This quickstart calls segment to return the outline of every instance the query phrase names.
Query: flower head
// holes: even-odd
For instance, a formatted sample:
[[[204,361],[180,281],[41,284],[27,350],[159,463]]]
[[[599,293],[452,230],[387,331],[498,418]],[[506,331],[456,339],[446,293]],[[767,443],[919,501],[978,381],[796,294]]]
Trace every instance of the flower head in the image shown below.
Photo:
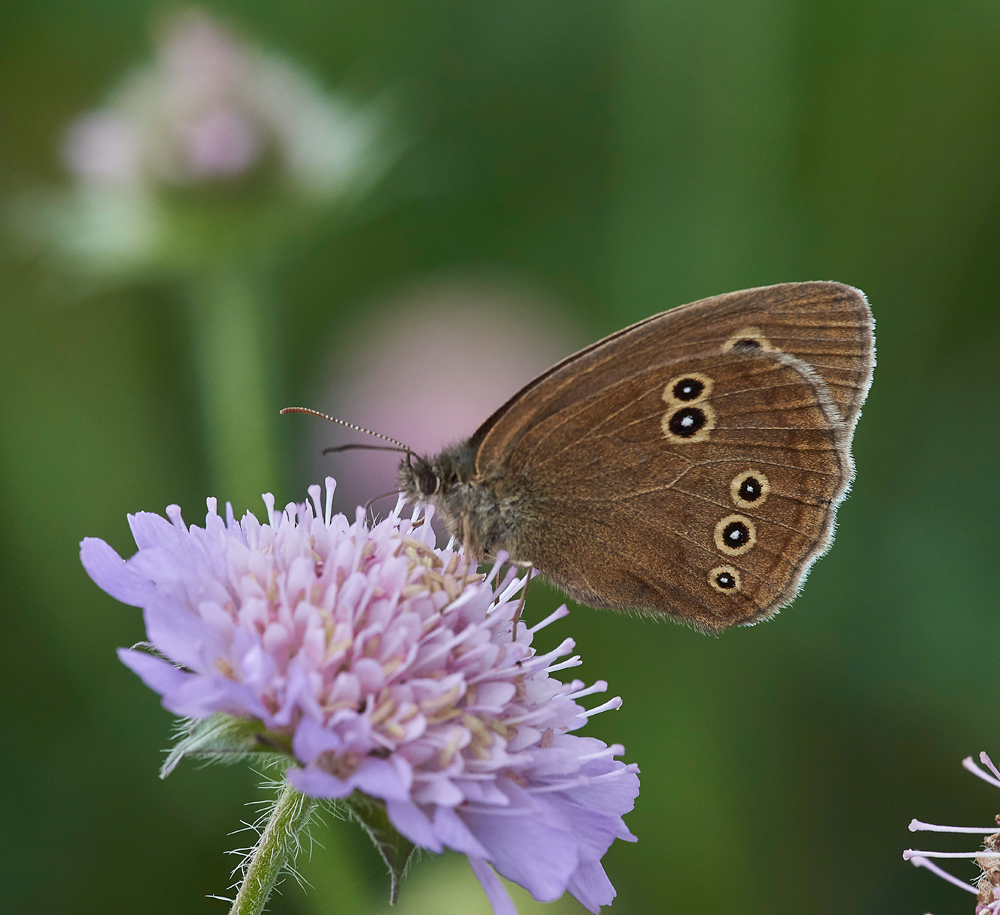
[[[1000,831],[996,831],[1000,823],[999,815],[994,826],[986,827],[961,827],[934,825],[913,819],[909,825],[910,832],[925,831],[949,833],[983,834],[983,850],[968,852],[941,852],[906,849],[903,854],[904,860],[910,860],[915,866],[926,868],[956,886],[978,896],[975,915],[998,915],[1000,911]],[[931,858],[963,858],[974,859],[982,871],[975,887],[957,878],[934,863]],[[969,756],[963,760],[963,767],[993,786],[1000,788],[1000,772],[986,753],[980,752],[980,761],[989,771],[982,769]]]
[[[108,187],[175,186],[225,180],[270,167],[287,184],[312,193],[336,192],[365,165],[365,155],[376,128],[370,114],[352,111],[345,103],[323,92],[297,68],[238,39],[234,33],[199,9],[189,9],[170,19],[159,34],[154,61],[127,77],[104,108],[83,115],[68,130],[64,153],[69,168],[83,183]]]
[[[185,526],[178,506],[168,508],[167,517],[142,512],[128,518],[139,550],[125,562],[103,540],[84,539],[80,558],[94,581],[118,600],[144,608],[148,638],[163,658],[130,649],[119,655],[178,715],[201,718],[220,712],[258,720],[295,758],[286,778],[301,792],[319,798],[348,798],[355,790],[383,804],[393,827],[414,844],[438,853],[446,847],[465,853],[498,913],[514,910],[494,870],[526,887],[538,900],[553,900],[568,890],[593,913],[616,896],[600,860],[615,838],[635,840],[622,820],[638,793],[637,767],[615,760],[624,747],[573,734],[592,714],[621,705],[617,698],[587,711],[577,700],[606,689],[606,683],[560,682],[549,674],[579,664],[570,638],[547,653],[536,653],[531,643],[538,630],[567,614],[564,606],[535,627],[513,626],[522,578],[475,574],[451,545],[437,549],[428,516],[401,517],[402,502],[386,520],[369,527],[360,508],[354,523],[331,511],[334,482],[328,479],[324,507],[319,486],[310,487],[311,502],[276,511],[268,496],[266,524],[249,513],[238,523],[228,505],[224,520],[209,498],[205,527]]]
[[[64,132],[61,154],[75,181],[70,189],[29,190],[15,197],[8,216],[15,232],[74,272],[103,281],[155,276],[199,276],[240,254],[258,262],[261,251],[291,241],[317,219],[337,208],[348,209],[375,186],[402,151],[402,143],[390,136],[386,101],[361,106],[321,87],[304,69],[247,41],[206,12],[193,7],[166,18],[156,34],[152,59],[127,73],[99,107],[77,117]]]

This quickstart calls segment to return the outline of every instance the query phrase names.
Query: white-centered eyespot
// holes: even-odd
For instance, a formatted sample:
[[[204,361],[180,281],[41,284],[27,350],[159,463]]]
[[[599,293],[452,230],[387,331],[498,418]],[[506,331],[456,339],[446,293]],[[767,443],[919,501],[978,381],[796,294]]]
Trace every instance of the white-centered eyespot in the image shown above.
[[[731,566],[726,565],[713,568],[708,574],[708,581],[712,588],[723,594],[731,594],[741,590],[741,580],[739,571]]]
[[[751,520],[741,515],[733,514],[722,519],[716,526],[714,534],[715,544],[720,551],[731,556],[738,556],[747,552],[756,545],[756,537],[755,526]]]
[[[702,373],[696,372],[689,372],[675,377],[668,382],[664,389],[662,396],[663,401],[669,405],[697,403],[707,399],[711,393],[714,383],[710,377]]]
[[[664,414],[661,420],[661,425],[664,436],[668,441],[680,443],[694,443],[708,440],[710,431],[715,427],[715,412],[708,403],[700,402],[693,405],[687,406],[682,404]]]
[[[765,502],[770,492],[770,487],[768,479],[762,472],[755,470],[748,470],[739,474],[732,480],[730,488],[731,497],[736,507],[746,509],[759,507]]]

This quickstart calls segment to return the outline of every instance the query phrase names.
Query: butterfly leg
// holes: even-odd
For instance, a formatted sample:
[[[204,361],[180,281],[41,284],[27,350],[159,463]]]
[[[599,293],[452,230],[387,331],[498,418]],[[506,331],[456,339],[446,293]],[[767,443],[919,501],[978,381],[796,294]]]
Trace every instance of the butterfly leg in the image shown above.
[[[468,515],[464,512],[461,516],[461,524],[463,536],[463,550],[466,562],[462,583],[464,588],[467,585],[471,577],[470,573],[472,569],[473,558],[471,549],[470,530],[468,522]]]

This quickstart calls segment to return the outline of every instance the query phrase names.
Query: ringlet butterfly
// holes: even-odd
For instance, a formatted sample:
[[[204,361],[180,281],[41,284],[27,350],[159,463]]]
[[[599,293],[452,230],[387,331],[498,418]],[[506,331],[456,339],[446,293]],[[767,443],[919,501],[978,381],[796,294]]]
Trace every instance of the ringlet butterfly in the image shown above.
[[[512,563],[533,567],[575,599],[592,606],[664,615],[711,633],[768,619],[795,597],[811,567],[831,545],[837,510],[855,474],[849,446],[875,367],[874,322],[863,292],[836,282],[806,282],[754,288],[700,300],[642,320],[570,356],[525,386],[486,420],[472,436],[432,457],[418,456],[391,438],[406,455],[399,467],[400,489],[410,501],[434,504],[445,525],[474,559],[485,560],[504,550]]]
[[[795,597],[814,561],[831,546],[837,509],[855,475],[849,447],[874,368],[874,320],[862,291],[833,282],[806,282],[757,288],[706,298],[645,319],[570,356],[525,386],[482,424],[472,437],[433,456],[402,459],[399,483],[408,500],[433,503],[449,531],[480,560],[506,550],[512,562],[532,566],[575,599],[595,607],[636,610],[671,617],[708,633],[769,618]]]

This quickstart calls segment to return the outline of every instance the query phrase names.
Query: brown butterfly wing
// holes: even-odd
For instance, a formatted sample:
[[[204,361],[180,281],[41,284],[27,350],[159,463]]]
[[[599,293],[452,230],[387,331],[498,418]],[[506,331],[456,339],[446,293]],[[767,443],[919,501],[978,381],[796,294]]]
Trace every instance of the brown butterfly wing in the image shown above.
[[[506,545],[515,558],[529,561],[576,598],[595,606],[642,609],[672,615],[708,632],[766,617],[794,597],[812,562],[828,546],[837,505],[851,480],[850,431],[869,381],[871,345],[866,349],[868,370],[839,366],[839,402],[820,375],[801,360],[777,349],[777,341],[797,337],[793,329],[779,337],[779,322],[745,308],[727,322],[714,322],[710,300],[659,316],[584,351],[518,395],[517,409],[493,418],[478,452],[479,477],[520,515],[514,540]],[[701,352],[678,359],[670,317],[699,308],[698,341],[681,345]],[[694,399],[678,400],[669,390],[685,377],[704,384]],[[704,413],[704,426],[689,437],[682,424],[684,410]],[[750,477],[764,497],[741,499],[737,483]],[[705,338],[704,322],[716,325],[716,339]],[[755,338],[730,339],[746,329],[755,329]],[[685,317],[687,340],[695,337]]]
[[[874,322],[864,293],[852,287],[834,282],[806,282],[754,288],[700,300],[651,317],[595,343],[560,362],[517,393],[480,427],[470,441],[475,447],[490,441],[481,457],[497,463],[527,427],[570,404],[590,396],[630,372],[713,351],[743,339],[756,339],[765,347],[793,355],[810,365],[824,382],[833,405],[852,434],[871,381],[874,358]]]

